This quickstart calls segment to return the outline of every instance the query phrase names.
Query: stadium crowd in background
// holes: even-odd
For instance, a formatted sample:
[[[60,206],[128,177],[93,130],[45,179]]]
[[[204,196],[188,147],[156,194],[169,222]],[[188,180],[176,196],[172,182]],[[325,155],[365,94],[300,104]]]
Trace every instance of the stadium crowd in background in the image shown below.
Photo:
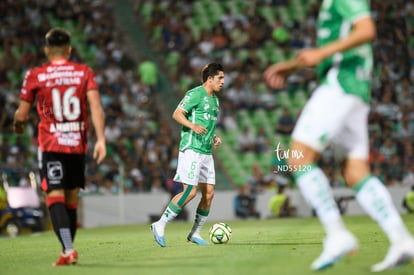
[[[37,147],[37,120],[35,115],[30,116],[30,122],[27,127],[27,136],[15,137],[12,132],[13,109],[17,108],[19,89],[28,68],[46,62],[42,49],[44,45],[44,32],[57,25],[67,28],[71,32],[74,43],[71,60],[84,62],[93,67],[106,114],[106,123],[105,134],[107,138],[108,158],[98,167],[93,161],[90,152],[87,159],[87,177],[89,181],[85,193],[117,193],[121,185],[121,173],[124,173],[123,187],[126,192],[167,192],[165,183],[172,175],[175,168],[174,148],[178,146],[166,123],[161,120],[155,104],[155,94],[152,80],[145,84],[147,72],[153,70],[151,63],[136,64],[123,46],[123,37],[115,28],[111,8],[105,0],[91,1],[20,1],[1,1],[0,6],[1,13],[0,24],[0,103],[3,107],[0,116],[1,148],[0,153],[1,167],[12,179],[20,169],[37,169],[38,165],[36,161]],[[142,74],[145,79],[141,80]]]
[[[226,82],[227,92],[222,95],[222,115],[218,124],[225,131],[231,131],[240,127],[235,119],[241,110],[269,109],[273,111],[285,107],[282,102],[275,101],[275,94],[305,90],[310,93],[315,86],[315,74],[311,70],[303,71],[290,77],[286,90],[272,90],[261,85],[261,73],[270,60],[263,61],[257,51],[270,45],[277,45],[276,49],[287,57],[293,55],[296,51],[314,45],[317,9],[320,1],[261,1],[231,1],[233,9],[226,8],[219,19],[210,18],[210,24],[206,23],[207,18],[197,13],[197,7],[192,7],[193,1],[165,1],[154,3],[152,10],[148,9],[150,1],[141,1],[135,7],[138,20],[144,24],[148,37],[152,37],[152,44],[160,55],[166,56],[167,65],[176,64],[177,68],[169,73],[173,83],[177,83],[175,91],[178,95],[194,83],[194,70],[198,70],[200,65],[207,60],[220,59],[229,73]],[[375,70],[372,91],[372,110],[369,116],[370,148],[369,162],[372,168],[386,185],[403,184],[412,184],[414,154],[412,149],[414,133],[414,86],[413,82],[414,74],[414,6],[411,1],[398,0],[396,1],[372,1],[373,17],[377,26],[377,37],[374,43],[375,61]],[[276,15],[276,21],[272,26],[264,12],[258,12],[275,7],[285,10],[293,2],[300,6],[310,2],[303,21],[292,20],[288,25]],[[333,151],[328,149],[322,155],[320,166],[328,175],[332,186],[343,186],[343,181],[340,176],[340,165]],[[168,58],[177,52],[179,57],[175,64]],[[202,7],[206,8],[222,4],[219,0]],[[290,110],[292,117],[297,118],[297,110]],[[193,26],[195,21],[200,25],[198,30]],[[259,88],[267,90],[263,93],[258,93]],[[148,12],[148,17],[143,17],[144,10]]]
[[[120,160],[124,165],[124,189],[128,192],[156,192],[167,188],[152,187],[154,182],[161,182],[162,187],[173,176],[176,166],[176,152],[177,142],[168,125],[172,122],[161,119],[156,102],[156,94],[149,84],[144,84],[138,71],[139,65],[133,61],[124,47],[123,33],[116,30],[111,9],[105,0],[86,1],[56,0],[44,1],[19,0],[0,2],[0,104],[3,108],[0,114],[0,163],[10,171],[23,167],[37,168],[36,158],[27,156],[36,154],[36,118],[32,115],[27,136],[17,139],[12,134],[12,115],[17,106],[18,94],[22,79],[28,68],[41,63],[44,58],[42,51],[42,35],[55,24],[60,24],[70,30],[76,43],[83,46],[75,47],[72,53],[72,60],[85,62],[94,69],[107,116],[108,156],[99,168],[88,157],[87,174],[90,180],[86,192],[113,193],[119,191],[120,177]],[[221,115],[217,125],[226,132],[238,129],[237,114],[240,110],[277,110],[285,107],[282,102],[277,101],[276,93],[289,93],[298,90],[312,91],[315,85],[315,74],[310,70],[290,77],[287,91],[272,91],[263,84],[261,73],[269,62],[257,53],[260,48],[266,52],[268,45],[276,45],[283,56],[289,56],[299,49],[313,45],[318,1],[287,0],[283,1],[227,1],[244,4],[239,9],[225,8],[222,16],[206,27],[201,29],[198,34],[190,28],[204,25],[204,19],[194,24],[196,10],[193,1],[158,1],[142,0],[131,4],[155,51],[161,56],[168,56],[163,67],[158,69],[169,75],[174,95],[179,99],[184,91],[197,84],[200,66],[213,59],[221,62],[226,70],[225,92],[221,97]],[[375,51],[375,71],[372,93],[372,111],[369,116],[370,144],[370,163],[375,174],[387,184],[412,184],[414,169],[413,137],[414,133],[414,83],[414,5],[408,0],[372,1],[373,16],[377,26],[377,38],[374,42]],[[288,25],[277,14],[275,24],[270,24],[265,13],[258,12],[273,7],[285,11],[291,2],[310,3],[301,22],[294,20]],[[339,174],[339,162],[332,169],[332,163],[336,163],[335,156],[332,151],[326,150],[320,161],[321,168],[328,174],[332,185],[339,186],[343,184]],[[148,3],[154,7],[149,10],[147,20],[142,14]],[[298,109],[290,113],[296,119]],[[211,7],[222,1],[212,1]]]

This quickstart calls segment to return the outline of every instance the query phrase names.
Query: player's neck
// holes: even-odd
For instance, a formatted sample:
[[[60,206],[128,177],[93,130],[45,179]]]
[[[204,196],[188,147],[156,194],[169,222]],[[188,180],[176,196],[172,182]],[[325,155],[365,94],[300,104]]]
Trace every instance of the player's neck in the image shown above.
[[[207,85],[204,84],[203,86],[209,96],[212,96],[214,93],[213,89]]]
[[[57,58],[52,58],[50,59],[50,63],[55,64],[63,64],[67,62],[67,59],[63,57],[55,57]]]

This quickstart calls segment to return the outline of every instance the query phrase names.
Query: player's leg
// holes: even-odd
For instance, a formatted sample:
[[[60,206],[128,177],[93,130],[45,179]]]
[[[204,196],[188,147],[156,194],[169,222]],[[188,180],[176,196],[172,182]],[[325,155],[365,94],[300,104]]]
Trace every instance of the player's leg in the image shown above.
[[[188,236],[187,235],[187,240],[200,245],[206,245],[209,243],[203,240],[200,234],[201,229],[206,221],[208,217],[214,195],[215,179],[215,171],[214,160],[212,155],[201,155],[200,159],[199,182],[200,180],[199,186],[201,193],[201,199],[198,205],[192,228]]]
[[[321,151],[325,149],[342,127],[342,124],[353,104],[349,99],[343,97],[343,93],[339,88],[330,86],[323,85],[316,90],[304,109],[295,127],[292,137],[293,141],[290,149],[289,160],[290,169],[294,171],[293,176],[300,191],[307,202],[315,211],[326,233],[323,250],[322,254],[313,262],[311,268],[315,270],[320,270],[331,266],[344,256],[356,250],[358,246],[357,241],[344,225],[338,208],[332,194],[328,179],[321,169],[317,166],[317,159]]]
[[[201,238],[200,232],[208,217],[210,211],[212,200],[214,196],[214,184],[200,183],[199,188],[201,192],[201,198],[197,208],[196,213],[191,231],[187,237],[188,241],[201,245],[207,245],[208,243]]]
[[[351,159],[347,161],[345,172],[345,179],[350,178],[348,181],[356,193],[356,199],[362,207],[381,227],[387,236],[391,244],[385,259],[381,262],[371,267],[371,271],[381,271],[401,265],[414,260],[414,240],[402,221],[401,217],[397,210],[387,189],[378,179],[369,174],[369,167],[366,160],[356,159]],[[358,172],[360,173],[358,177]]]
[[[182,183],[183,187],[183,191],[174,196],[161,216],[159,223],[160,226],[165,227],[165,225],[171,221],[177,216],[179,215],[182,210],[183,207],[193,199],[196,195],[197,190],[197,186]]]
[[[65,207],[68,214],[70,225],[70,230],[73,243],[75,240],[76,233],[77,229],[77,222],[78,218],[77,214],[78,204],[78,200],[79,188],[69,190],[65,190]]]
[[[52,224],[55,232],[62,246],[62,253],[59,258],[54,264],[56,266],[67,265],[72,264],[76,264],[78,259],[77,251],[73,247],[73,242],[70,229],[70,219],[68,214],[66,210],[65,203],[64,192],[61,188],[60,190],[54,190],[47,193],[46,198],[46,203],[49,210],[50,215]]]
[[[42,188],[46,193],[46,204],[49,210],[51,221],[55,232],[62,246],[62,253],[59,259],[54,265],[64,265],[76,263],[77,255],[75,257],[70,229],[70,221],[65,206],[65,195],[64,191],[65,185],[65,168],[64,170],[65,161],[62,154],[50,153],[43,153],[42,158]]]
[[[79,193],[80,189],[85,187],[85,155],[81,154],[74,154],[66,156],[69,160],[71,164],[66,168],[67,172],[66,180],[65,197],[65,207],[69,217],[72,240],[74,243],[78,223],[77,214],[79,199]]]
[[[349,157],[345,164],[344,173],[345,180],[349,186],[353,187],[356,194],[356,199],[362,207],[381,227],[387,236],[391,244],[389,251],[383,262],[372,267],[372,271],[380,271],[391,268],[414,259],[414,240],[405,226],[397,210],[387,189],[379,179],[370,174],[370,168],[367,160],[368,156],[368,135],[367,124],[356,124],[351,122],[356,121],[367,121],[368,108],[358,107],[350,116],[350,121],[347,127],[347,131],[348,135],[343,139],[345,143],[345,147],[349,148]]]
[[[153,233],[155,241],[162,247],[166,247],[164,236],[165,228],[168,223],[178,216],[184,206],[194,198],[196,194],[200,168],[199,159],[200,154],[190,150],[186,150],[183,152],[179,152],[177,170],[174,180],[183,184],[183,191],[174,196],[162,214],[159,220],[151,225],[151,229]]]
[[[326,234],[323,245],[323,250],[319,257],[312,263],[311,268],[314,270],[322,270],[333,265],[346,255],[354,253],[358,248],[357,240],[347,229],[344,224],[339,210],[332,194],[328,179],[321,169],[315,163],[317,153],[306,145],[293,140],[291,149],[303,152],[304,159],[291,159],[288,164],[294,167],[300,167],[304,168],[302,171],[293,173],[298,187],[306,201],[315,211],[324,229]]]
[[[58,190],[54,190],[47,193],[46,198],[46,203],[51,217],[51,221],[55,232],[62,246],[62,252],[65,253],[73,249],[72,238],[71,238],[69,217],[66,210],[65,205],[64,191],[62,189]]]
[[[197,190],[197,186],[190,185],[183,183],[183,191],[179,193],[173,197],[157,222],[155,222],[151,225],[151,229],[153,233],[155,241],[162,247],[165,247],[166,245],[164,237],[166,225],[177,217],[182,210],[184,206],[194,198],[196,194]]]

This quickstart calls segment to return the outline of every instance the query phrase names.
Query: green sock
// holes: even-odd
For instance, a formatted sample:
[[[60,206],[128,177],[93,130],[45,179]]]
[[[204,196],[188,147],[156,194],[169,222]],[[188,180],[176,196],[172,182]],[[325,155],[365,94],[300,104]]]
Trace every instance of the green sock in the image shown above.
[[[173,220],[181,211],[183,209],[181,208],[176,205],[171,201],[168,206],[163,213],[157,223],[157,229],[160,234],[163,235],[166,224]]]

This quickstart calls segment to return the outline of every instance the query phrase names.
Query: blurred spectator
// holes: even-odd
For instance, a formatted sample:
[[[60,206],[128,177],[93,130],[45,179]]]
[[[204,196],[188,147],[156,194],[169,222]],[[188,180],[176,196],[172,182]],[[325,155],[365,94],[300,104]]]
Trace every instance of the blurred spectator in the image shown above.
[[[249,194],[249,186],[245,184],[246,185],[238,186],[238,193],[234,199],[234,208],[235,216],[239,218],[244,219],[251,217],[258,219],[260,218],[260,214],[256,209],[256,199]]]
[[[238,129],[237,121],[236,120],[232,112],[228,112],[227,114],[223,115],[222,124],[225,131],[231,131],[229,132],[237,131]]]
[[[295,216],[295,208],[291,204],[290,198],[285,194],[285,188],[287,187],[282,185],[278,187],[277,194],[276,194],[270,198],[268,206],[271,211],[272,215],[272,217],[276,218],[289,217]]]
[[[252,171],[250,175],[249,175],[247,179],[247,183],[249,187],[250,195],[255,198],[256,198],[257,195],[265,190],[269,187],[269,182],[266,181],[265,176],[265,175],[258,164],[254,164],[252,167]]]
[[[404,167],[403,176],[401,184],[404,186],[414,185],[414,162],[407,164]]]
[[[258,130],[256,137],[255,152],[259,154],[262,154],[268,152],[269,148],[269,141],[266,134],[265,129],[262,127],[261,126]]]
[[[396,137],[401,138],[405,138],[414,137],[414,126],[412,121],[410,121],[409,117],[406,115],[405,114],[397,124],[396,126],[397,128],[396,133]]]
[[[379,151],[384,157],[385,161],[390,161],[392,156],[396,154],[397,152],[397,147],[396,145],[391,138],[386,138],[382,145],[380,146]]]
[[[138,72],[141,78],[143,84],[155,88],[157,83],[158,73],[157,67],[155,63],[153,61],[147,60],[140,63],[138,68]]]
[[[219,26],[214,27],[212,31],[213,35],[211,39],[214,45],[214,49],[217,50],[221,50],[225,48],[229,45],[229,40],[226,34],[226,33],[221,25],[217,25]]]
[[[385,183],[388,185],[396,185],[400,183],[401,183],[403,175],[403,168],[399,155],[392,155],[389,162],[385,168],[383,173],[385,174]]]
[[[238,151],[242,153],[251,152],[255,152],[256,146],[256,141],[255,137],[251,131],[249,127],[245,126],[240,134],[237,139],[237,145]]]
[[[122,134],[121,127],[120,129],[119,123],[118,123],[114,120],[109,120],[105,128],[105,136],[108,144],[111,145],[115,145],[117,141],[118,141]]]
[[[289,108],[285,107],[283,110],[282,114],[280,117],[276,126],[276,133],[284,135],[290,135],[293,129],[295,124],[295,120]]]

